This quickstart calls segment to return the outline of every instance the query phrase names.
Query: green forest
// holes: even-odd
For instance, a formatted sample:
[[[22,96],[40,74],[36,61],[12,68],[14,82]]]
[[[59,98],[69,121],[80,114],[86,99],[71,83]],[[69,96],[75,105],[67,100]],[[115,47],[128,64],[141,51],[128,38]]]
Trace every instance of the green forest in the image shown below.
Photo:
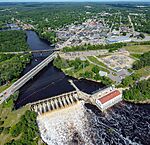
[[[130,100],[128,101],[133,100],[137,102],[140,101],[147,101],[145,100],[150,99],[150,79],[146,80],[143,80],[137,83],[135,83],[132,87],[131,86],[129,90],[125,90],[123,93],[123,95],[125,99],[126,100]]]
[[[0,85],[6,84],[8,82],[13,81],[11,80],[16,79],[21,76],[20,75],[20,74],[26,66],[30,61],[31,54],[30,56],[30,54],[22,55],[16,55],[8,57],[8,56],[4,58],[6,58],[8,59],[4,60],[3,54],[0,54],[0,58],[2,58],[3,58],[3,61],[0,59]]]
[[[29,49],[28,45],[26,41],[26,33],[23,31],[16,31],[12,30],[10,31],[1,31],[0,34],[0,86],[3,85],[8,84],[13,80],[19,78],[21,73],[26,66],[30,61],[31,57],[31,54],[3,54],[3,52],[13,52],[24,51]]]
[[[15,52],[28,50],[29,48],[26,42],[26,33],[23,31],[13,30],[9,30],[11,31],[1,31],[0,34],[0,52]]]
[[[20,135],[21,135],[19,139],[15,140],[11,140],[10,142],[5,144],[6,145],[38,145],[39,133],[39,132],[36,121],[36,113],[31,111],[27,110],[23,116],[21,116],[20,120],[17,124],[13,126],[9,129],[9,133],[10,133],[12,137],[16,137]]]
[[[134,63],[133,68],[133,69],[137,70],[146,66],[150,66],[150,52],[147,52],[143,54],[139,57],[139,60]]]

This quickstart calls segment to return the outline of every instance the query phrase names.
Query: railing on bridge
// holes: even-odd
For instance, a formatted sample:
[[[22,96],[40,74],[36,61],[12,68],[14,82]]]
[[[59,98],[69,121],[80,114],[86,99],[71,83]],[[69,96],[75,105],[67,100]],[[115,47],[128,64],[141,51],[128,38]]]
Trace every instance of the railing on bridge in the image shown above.
[[[7,89],[1,93],[0,94],[0,98],[1,96],[0,100],[0,104],[4,101],[11,95],[15,92],[20,88],[27,82],[32,78],[46,66],[53,60],[56,55],[55,51],[54,53],[53,53],[45,59],[31,70],[19,79]]]

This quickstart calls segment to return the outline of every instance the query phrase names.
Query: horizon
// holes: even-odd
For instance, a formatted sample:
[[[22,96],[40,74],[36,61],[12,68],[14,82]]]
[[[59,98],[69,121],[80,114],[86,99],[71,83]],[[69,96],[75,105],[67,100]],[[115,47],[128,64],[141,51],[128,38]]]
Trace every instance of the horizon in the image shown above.
[[[137,3],[142,2],[150,2],[150,0],[0,0],[0,2],[130,2],[128,3],[133,2],[139,2]]]

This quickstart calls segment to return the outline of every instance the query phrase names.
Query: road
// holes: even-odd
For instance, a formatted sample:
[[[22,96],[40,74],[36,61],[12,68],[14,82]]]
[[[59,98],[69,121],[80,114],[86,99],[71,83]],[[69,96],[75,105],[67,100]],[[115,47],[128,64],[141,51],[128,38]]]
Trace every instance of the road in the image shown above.
[[[54,53],[53,53],[45,59],[40,63],[33,68],[33,69],[28,72],[14,83],[7,89],[1,93],[0,94],[0,104],[1,104],[6,100],[19,89],[27,82],[32,78],[46,66],[53,60],[56,55],[55,51]]]
[[[130,23],[132,27],[133,37],[135,35],[135,31],[134,26],[131,19],[130,15],[128,15],[128,18]]]

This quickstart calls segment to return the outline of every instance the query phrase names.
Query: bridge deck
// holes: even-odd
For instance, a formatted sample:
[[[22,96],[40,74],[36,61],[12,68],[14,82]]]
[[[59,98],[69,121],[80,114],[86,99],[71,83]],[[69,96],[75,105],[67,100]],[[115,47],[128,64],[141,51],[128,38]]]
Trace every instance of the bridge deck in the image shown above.
[[[55,51],[54,53],[53,53],[45,59],[31,70],[28,72],[14,83],[7,89],[1,93],[0,94],[0,98],[1,96],[0,100],[0,104],[6,100],[11,95],[20,88],[27,82],[32,78],[46,66],[53,60],[56,55]]]

